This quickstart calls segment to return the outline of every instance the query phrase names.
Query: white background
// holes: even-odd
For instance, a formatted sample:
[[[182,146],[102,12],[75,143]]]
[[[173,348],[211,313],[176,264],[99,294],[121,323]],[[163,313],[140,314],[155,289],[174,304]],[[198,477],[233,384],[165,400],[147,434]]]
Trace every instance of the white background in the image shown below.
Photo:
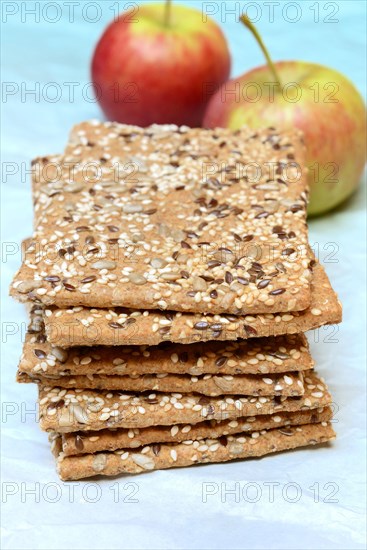
[[[344,321],[336,333],[329,327],[309,336],[319,372],[328,382],[335,399],[335,428],[339,436],[333,446],[292,452],[255,460],[151,473],[140,476],[79,483],[61,483],[56,475],[46,436],[37,428],[34,409],[36,387],[15,385],[14,380],[26,319],[23,307],[7,298],[7,288],[21,258],[14,247],[32,231],[32,213],[29,178],[23,173],[32,157],[62,151],[70,127],[80,120],[101,116],[97,105],[86,100],[80,90],[89,82],[89,61],[96,41],[113,14],[111,7],[125,3],[99,2],[103,17],[93,24],[96,11],[81,12],[88,2],[80,2],[75,8],[75,22],[69,22],[65,2],[58,2],[63,16],[56,24],[49,21],[56,15],[51,9],[36,23],[23,7],[34,8],[34,2],[2,2],[3,41],[2,50],[3,80],[14,85],[14,95],[2,99],[3,122],[2,161],[16,163],[20,170],[11,177],[3,173],[2,190],[2,385],[2,499],[3,547],[11,549],[103,549],[170,549],[336,548],[351,549],[364,548],[365,458],[365,251],[366,232],[365,199],[363,188],[339,210],[310,223],[311,238],[344,305]],[[258,25],[275,59],[298,58],[330,65],[346,73],[365,95],[365,2],[319,2],[320,22],[314,22],[314,2],[297,2],[301,15],[299,22],[289,23],[295,12],[283,13],[275,4],[275,21],[270,23],[266,3],[259,2]],[[261,55],[252,38],[223,7],[234,7],[234,2],[224,2],[215,17],[222,25],[233,51],[233,76],[263,62]],[[47,96],[47,82],[58,82],[62,92],[60,100],[52,103]],[[65,82],[79,82],[74,101],[69,101]],[[40,97],[20,94],[36,82],[40,85]],[[334,24],[322,21],[335,4],[339,9]],[[18,8],[18,13],[6,18],[6,10]],[[255,2],[236,2],[241,7]],[[202,2],[191,2],[200,8]]]

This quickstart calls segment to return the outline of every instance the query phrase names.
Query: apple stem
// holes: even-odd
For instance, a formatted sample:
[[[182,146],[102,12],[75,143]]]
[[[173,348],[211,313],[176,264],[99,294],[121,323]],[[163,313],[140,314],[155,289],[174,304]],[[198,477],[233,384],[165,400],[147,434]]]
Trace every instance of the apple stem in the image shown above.
[[[168,27],[170,26],[171,14],[171,0],[166,0],[165,7],[164,20],[164,24],[167,28]]]
[[[281,81],[279,75],[271,58],[268,51],[263,42],[261,37],[256,28],[251,21],[245,14],[240,17],[241,22],[249,29],[255,38],[263,53],[266,59],[269,68],[277,84],[281,87]]]

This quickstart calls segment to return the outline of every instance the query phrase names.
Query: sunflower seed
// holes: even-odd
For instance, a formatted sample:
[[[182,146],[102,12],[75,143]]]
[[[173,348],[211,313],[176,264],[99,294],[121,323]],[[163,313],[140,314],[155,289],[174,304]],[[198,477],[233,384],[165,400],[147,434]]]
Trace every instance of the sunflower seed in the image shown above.
[[[115,269],[117,265],[116,262],[108,260],[100,260],[95,262],[90,266],[94,269],[100,270],[105,269],[110,270]]]
[[[139,454],[131,454],[131,458],[134,463],[142,468],[146,470],[153,470],[155,466],[153,459],[145,455]]]

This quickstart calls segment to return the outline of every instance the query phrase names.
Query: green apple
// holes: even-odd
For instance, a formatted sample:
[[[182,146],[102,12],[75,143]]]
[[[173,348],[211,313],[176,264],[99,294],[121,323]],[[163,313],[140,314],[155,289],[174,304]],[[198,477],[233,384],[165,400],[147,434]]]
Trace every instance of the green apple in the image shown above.
[[[241,20],[255,36],[267,60],[267,65],[258,67],[223,85],[210,100],[203,121],[205,127],[228,127],[236,129],[246,124],[253,128],[266,126],[283,127],[297,127],[303,131],[307,150],[307,163],[309,171],[310,199],[308,215],[318,215],[334,208],[352,194],[359,184],[366,160],[366,111],[364,103],[359,93],[352,83],[342,74],[330,68],[312,63],[300,61],[285,61],[273,63],[258,33],[247,17],[243,16]]]

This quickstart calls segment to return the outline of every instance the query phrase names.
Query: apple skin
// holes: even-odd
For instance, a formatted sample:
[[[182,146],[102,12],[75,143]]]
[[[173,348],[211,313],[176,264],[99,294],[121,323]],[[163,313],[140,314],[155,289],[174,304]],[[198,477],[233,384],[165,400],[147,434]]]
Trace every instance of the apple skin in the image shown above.
[[[366,109],[362,98],[352,83],[344,76],[335,70],[316,64],[299,61],[282,61],[274,64],[283,87],[275,87],[274,101],[270,101],[271,95],[264,83],[274,83],[274,78],[267,65],[261,66],[225,84],[210,100],[203,121],[203,127],[228,127],[234,129],[247,125],[254,128],[270,126],[279,127],[297,127],[303,131],[307,150],[306,158],[309,171],[310,199],[308,214],[312,216],[321,214],[332,209],[349,197],[358,186],[366,160]],[[303,91],[298,101],[293,102],[286,100],[282,91],[287,84],[295,81]],[[249,83],[256,83],[261,89],[258,101],[249,101],[242,98],[242,91],[247,92],[251,99],[256,97],[255,87],[250,88]],[[240,90],[236,96],[229,94],[237,82]],[[296,89],[288,88],[288,94],[291,99],[296,97]],[[320,94],[317,102],[315,94],[317,82]],[[339,87],[334,89],[334,83]]]
[[[108,119],[144,127],[153,123],[173,123],[179,125],[200,126],[208,100],[213,94],[229,77],[231,60],[226,40],[221,30],[214,21],[209,19],[203,23],[201,11],[174,4],[171,7],[170,22],[168,26],[164,24],[165,4],[158,3],[139,6],[138,12],[133,16],[132,12],[126,12],[108,26],[97,45],[93,57],[91,71],[95,91],[101,107]],[[129,20],[135,18],[135,22]]]

